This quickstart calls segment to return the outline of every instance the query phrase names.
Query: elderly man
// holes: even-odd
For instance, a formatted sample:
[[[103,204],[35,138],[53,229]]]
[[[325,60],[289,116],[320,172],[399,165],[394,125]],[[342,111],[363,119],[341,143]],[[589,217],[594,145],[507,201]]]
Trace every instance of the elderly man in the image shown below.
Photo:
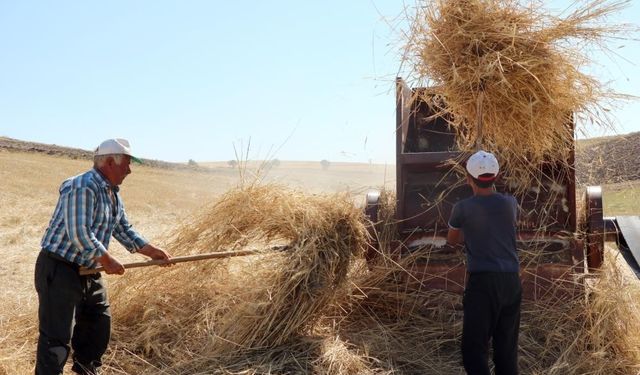
[[[123,275],[125,270],[122,264],[108,252],[108,247],[112,234],[129,252],[137,252],[153,259],[170,260],[170,255],[166,251],[152,245],[132,228],[128,221],[118,187],[130,172],[130,160],[140,161],[131,154],[129,142],[124,139],[110,139],[101,143],[95,152],[93,169],[64,181],[59,190],[60,196],[52,218],[41,242],[41,251],[37,259],[35,269],[35,285],[39,300],[39,339],[37,349],[36,375],[61,374],[71,348],[73,348],[73,371],[80,374],[96,374],[109,341],[111,319],[104,281],[99,274],[80,276],[79,271],[80,267],[94,268],[101,264],[107,274]]]

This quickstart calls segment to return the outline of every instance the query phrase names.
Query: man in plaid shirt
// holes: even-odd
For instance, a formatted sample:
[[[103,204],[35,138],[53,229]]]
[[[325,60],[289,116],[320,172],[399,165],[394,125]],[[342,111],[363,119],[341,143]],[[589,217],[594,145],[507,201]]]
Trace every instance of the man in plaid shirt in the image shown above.
[[[112,234],[128,251],[145,255],[153,259],[170,260],[169,253],[152,245],[134,230],[128,221],[118,187],[130,172],[130,160],[140,161],[131,154],[129,142],[124,139],[109,139],[100,144],[95,152],[93,169],[64,181],[60,188],[60,196],[52,218],[42,240],[42,249],[37,259],[35,269],[35,284],[39,300],[39,337],[36,362],[36,375],[61,374],[71,348],[73,348],[73,371],[80,374],[96,375],[109,341],[111,318],[104,282],[99,273],[85,276],[79,274],[80,267],[93,268],[103,266],[107,274],[125,274],[124,266],[107,251]]]

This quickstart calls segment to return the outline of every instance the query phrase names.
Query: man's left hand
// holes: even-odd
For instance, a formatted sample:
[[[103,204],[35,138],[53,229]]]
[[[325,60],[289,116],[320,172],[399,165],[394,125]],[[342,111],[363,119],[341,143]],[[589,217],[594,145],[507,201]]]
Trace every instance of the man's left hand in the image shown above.
[[[145,255],[155,260],[164,260],[168,263],[160,266],[169,266],[173,265],[170,263],[171,257],[168,252],[160,248],[150,244],[147,244],[138,251],[138,253]]]

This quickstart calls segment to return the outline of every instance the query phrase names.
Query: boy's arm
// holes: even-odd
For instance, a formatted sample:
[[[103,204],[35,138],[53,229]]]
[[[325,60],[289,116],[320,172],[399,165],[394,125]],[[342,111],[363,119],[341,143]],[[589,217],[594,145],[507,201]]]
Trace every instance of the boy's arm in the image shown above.
[[[455,204],[452,210],[450,218],[448,223],[449,229],[447,235],[447,244],[453,246],[462,243],[464,239],[462,228],[461,211],[460,204]]]
[[[456,245],[463,242],[464,238],[462,230],[450,227],[447,234],[447,243],[451,245]]]

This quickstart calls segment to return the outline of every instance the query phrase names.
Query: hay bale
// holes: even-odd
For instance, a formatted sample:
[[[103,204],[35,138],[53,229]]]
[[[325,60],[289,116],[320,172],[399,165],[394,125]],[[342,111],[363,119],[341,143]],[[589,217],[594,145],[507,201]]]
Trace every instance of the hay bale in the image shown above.
[[[439,111],[447,117],[458,134],[459,148],[464,151],[474,150],[477,143],[499,155],[507,183],[518,186],[526,186],[539,179],[539,165],[548,160],[570,163],[573,146],[573,123],[576,116],[582,124],[588,122],[606,128],[612,126],[604,101],[617,97],[593,77],[581,71],[589,62],[588,48],[602,43],[607,39],[620,37],[627,27],[605,24],[607,17],[625,7],[629,1],[590,0],[564,17],[551,15],[543,9],[541,2],[510,0],[426,0],[419,3],[406,43],[406,61],[410,66],[414,86],[432,86],[433,90],[424,91],[426,101],[434,93],[444,96],[446,105],[440,105]]]

